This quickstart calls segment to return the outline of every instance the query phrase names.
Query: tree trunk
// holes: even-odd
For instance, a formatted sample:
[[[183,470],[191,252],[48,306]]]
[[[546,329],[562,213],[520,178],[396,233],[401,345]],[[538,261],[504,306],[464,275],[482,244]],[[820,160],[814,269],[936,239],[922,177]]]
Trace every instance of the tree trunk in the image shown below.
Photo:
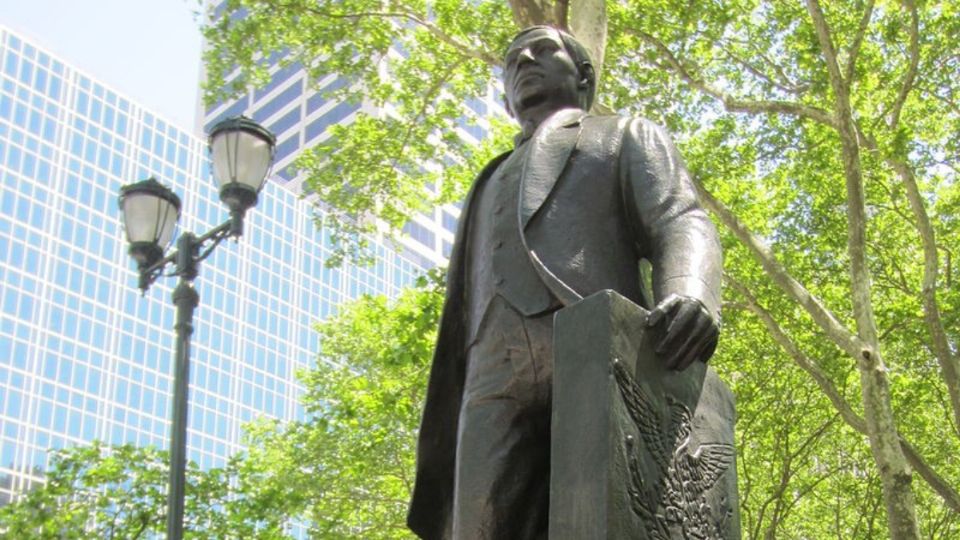
[[[883,362],[871,300],[871,278],[866,259],[866,212],[859,144],[849,99],[849,85],[842,75],[828,25],[817,0],[807,0],[807,8],[814,26],[835,96],[835,113],[847,190],[848,248],[850,263],[851,295],[858,336],[866,345],[858,359],[862,397],[871,449],[881,477],[890,535],[896,539],[913,539],[919,536],[913,492],[911,487],[912,471],[901,449],[891,402],[887,370]]]
[[[567,18],[567,25],[570,31],[588,50],[596,73],[597,79],[599,81],[603,65],[607,34],[607,19],[606,4],[604,0],[570,0]]]
[[[535,25],[549,25],[567,30],[567,16],[568,4],[567,0],[508,0],[513,13],[514,20],[520,29]]]

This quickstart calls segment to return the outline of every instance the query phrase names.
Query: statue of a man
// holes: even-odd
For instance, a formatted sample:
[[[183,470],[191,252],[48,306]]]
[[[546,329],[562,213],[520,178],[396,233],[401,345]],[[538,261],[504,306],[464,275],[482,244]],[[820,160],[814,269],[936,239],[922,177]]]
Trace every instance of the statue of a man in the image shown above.
[[[553,317],[555,310],[600,290],[611,289],[643,306],[639,261],[646,258],[652,266],[654,305],[648,322],[659,335],[656,351],[672,369],[683,369],[695,361],[705,361],[713,354],[718,336],[721,253],[714,228],[697,201],[695,189],[679,155],[663,129],[642,118],[588,115],[595,92],[595,73],[584,47],[569,34],[550,27],[531,27],[519,33],[508,48],[504,68],[506,107],[522,128],[513,149],[496,158],[479,174],[464,204],[447,277],[447,296],[432,368],[418,447],[417,477],[408,518],[409,527],[424,539],[546,539],[549,495]]]

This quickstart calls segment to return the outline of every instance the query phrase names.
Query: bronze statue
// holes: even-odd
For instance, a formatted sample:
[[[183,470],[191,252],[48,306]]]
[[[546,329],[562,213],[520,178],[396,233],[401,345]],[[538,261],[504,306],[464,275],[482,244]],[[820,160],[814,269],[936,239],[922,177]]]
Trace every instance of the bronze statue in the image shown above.
[[[556,310],[600,290],[611,289],[638,304],[645,305],[638,262],[646,258],[652,267],[653,307],[648,324],[662,336],[656,348],[669,367],[680,370],[712,356],[718,337],[721,255],[715,229],[699,205],[689,176],[666,131],[643,118],[588,115],[595,92],[595,73],[584,47],[567,33],[548,27],[531,27],[517,34],[505,57],[504,80],[507,109],[522,127],[514,149],[497,157],[479,174],[464,205],[447,276],[447,296],[434,358],[419,441],[416,484],[408,518],[410,528],[424,539],[523,539],[546,538],[549,490],[553,315]]]

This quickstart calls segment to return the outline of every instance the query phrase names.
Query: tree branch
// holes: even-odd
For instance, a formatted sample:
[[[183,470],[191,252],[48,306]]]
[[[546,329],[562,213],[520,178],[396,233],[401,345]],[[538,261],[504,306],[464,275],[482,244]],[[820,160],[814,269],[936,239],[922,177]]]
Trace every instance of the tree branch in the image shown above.
[[[815,362],[802,353],[789,337],[785,334],[769,312],[761,306],[756,298],[745,285],[727,275],[726,282],[747,300],[748,309],[757,316],[767,329],[773,339],[795,362],[799,366],[811,376],[837,410],[843,420],[851,427],[862,434],[869,436],[866,421],[853,410],[830,379]],[[946,480],[930,467],[913,447],[903,436],[898,434],[898,442],[908,462],[953,511],[960,512],[960,496]]]
[[[734,54],[727,49],[723,49],[724,54],[731,60],[740,65],[749,72],[759,79],[784,92],[795,95],[801,95],[806,88],[801,85],[797,85],[785,80],[776,80],[771,76],[765,73],[759,68],[753,65],[746,60]],[[781,70],[775,65],[775,70],[780,79],[784,78]],[[772,64],[772,62],[763,55],[759,53],[757,54],[766,62]]]
[[[824,371],[816,364],[801,352],[793,342],[783,331],[768,311],[761,306],[756,298],[745,285],[726,274],[726,282],[743,297],[747,300],[747,308],[758,317],[767,329],[774,341],[793,359],[795,363],[811,376],[834,406],[846,423],[859,432],[866,433],[866,423],[852,408]]]
[[[924,205],[913,171],[905,162],[889,159],[888,163],[894,170],[905,186],[908,200],[921,241],[924,255],[924,267],[921,290],[926,325],[931,338],[933,351],[940,365],[942,374],[947,387],[954,416],[953,420],[956,427],[960,429],[960,359],[952,352],[943,324],[937,296],[938,264],[938,257],[935,233]]]
[[[907,71],[904,76],[897,99],[894,103],[890,115],[889,124],[890,129],[895,131],[898,126],[902,109],[909,94],[912,90],[917,73],[920,59],[919,46],[919,16],[916,5],[915,0],[904,0],[904,3],[910,12],[910,24],[908,29],[909,35],[909,53],[910,61]]]
[[[416,115],[409,122],[397,152],[392,159],[392,167],[399,169],[399,162],[406,150],[407,146],[410,142],[414,129],[420,125],[420,120],[425,117],[430,104],[438,97],[444,85],[448,81],[453,73],[454,64],[450,64],[442,69],[439,77],[435,80],[421,97],[422,101]]]
[[[812,84],[808,81],[797,82],[791,79],[787,74],[783,67],[768,56],[767,51],[763,50],[753,41],[748,41],[742,44],[752,48],[755,54],[767,64],[775,73],[780,82],[779,86],[785,91],[799,96],[806,92]]]
[[[960,103],[947,96],[942,96],[936,92],[937,88],[931,88],[920,84],[916,84],[915,87],[921,92],[939,101],[945,105],[955,114],[960,115]]]
[[[838,98],[846,94],[846,88],[837,57],[836,50],[833,44],[829,28],[821,10],[818,0],[807,0],[807,7],[813,23],[819,43],[825,62],[831,84]]]
[[[836,127],[836,122],[828,112],[818,108],[794,102],[779,100],[745,100],[739,99],[709,84],[697,77],[684,67],[677,57],[660,41],[651,35],[636,29],[629,28],[624,31],[637,37],[658,51],[669,67],[674,71],[690,86],[722,102],[726,109],[731,112],[784,114],[809,119],[828,126]]]
[[[866,349],[866,344],[850,331],[823,305],[821,300],[805,289],[803,285],[793,278],[779,262],[769,248],[756,236],[723,204],[704,188],[700,182],[694,182],[700,198],[704,204],[738,239],[749,250],[771,278],[788,296],[802,306],[818,325],[837,346],[852,358],[860,359]]]
[[[395,6],[387,5],[397,10],[372,11],[345,13],[333,12],[308,3],[295,5],[289,3],[277,2],[273,4],[276,9],[284,9],[288,10],[301,9],[325,18],[355,20],[366,18],[399,19],[405,19],[426,29],[439,40],[465,56],[482,61],[493,67],[500,67],[502,63],[498,57],[474,45],[467,45],[456,40],[433,23],[429,21],[424,17],[410,10],[402,2]]]
[[[932,350],[938,361],[944,381],[947,386],[954,417],[953,421],[956,428],[960,431],[960,357],[952,352],[942,319],[937,296],[937,283],[939,271],[938,250],[935,234],[912,168],[906,161],[882,154],[875,139],[864,132],[858,127],[858,136],[868,150],[878,155],[898,176],[905,188],[914,224],[919,234],[924,255],[924,269],[921,290],[921,297],[924,309],[924,318],[931,337]]]
[[[778,485],[773,494],[769,496],[762,506],[761,517],[765,511],[765,509],[771,502],[775,502],[771,520],[764,535],[765,539],[775,539],[777,528],[781,522],[785,520],[791,509],[799,499],[791,501],[784,501],[784,496],[797,469],[790,468],[793,461],[809,454],[808,450],[812,450],[813,443],[819,440],[836,419],[836,414],[825,422],[804,440],[798,449],[793,452],[789,452],[789,436],[784,437],[787,452],[784,458]],[[804,490],[804,494],[827,476],[823,475],[814,482],[809,488]],[[796,489],[793,494],[797,495]]]
[[[502,58],[489,52],[478,48],[474,45],[468,45],[460,42],[454,39],[446,33],[435,24],[411,13],[404,14],[407,19],[423,27],[442,42],[468,57],[480,60],[492,67],[502,67]]]
[[[859,24],[857,32],[850,48],[849,58],[845,72],[845,78],[847,82],[846,90],[849,90],[854,77],[856,64],[864,36],[870,22],[875,4],[875,0],[870,0],[864,11]]]
[[[914,469],[944,501],[953,512],[960,512],[960,496],[948,482],[929,466],[912,445],[901,436],[899,440],[901,448],[907,460]]]
[[[899,444],[886,368],[881,353],[871,296],[871,277],[866,258],[866,207],[858,137],[850,103],[849,86],[841,74],[830,30],[818,0],[806,0],[807,9],[814,27],[835,97],[834,109],[840,141],[847,196],[847,248],[850,264],[851,298],[858,336],[868,346],[858,360],[861,384],[861,393],[872,454],[881,476],[889,529],[892,537],[910,539],[919,537],[914,495],[911,486],[911,470]]]

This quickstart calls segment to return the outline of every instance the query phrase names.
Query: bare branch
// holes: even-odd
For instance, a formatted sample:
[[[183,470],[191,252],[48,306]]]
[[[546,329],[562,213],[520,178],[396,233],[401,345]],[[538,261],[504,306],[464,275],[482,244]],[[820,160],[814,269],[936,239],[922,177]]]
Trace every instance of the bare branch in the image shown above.
[[[722,102],[726,109],[731,112],[784,114],[809,119],[836,128],[836,122],[828,112],[818,108],[794,102],[779,100],[741,100],[709,84],[692,74],[669,49],[663,43],[653,36],[637,29],[626,29],[627,32],[637,37],[649,45],[655,48],[670,68],[678,74],[682,80],[692,87]]]

